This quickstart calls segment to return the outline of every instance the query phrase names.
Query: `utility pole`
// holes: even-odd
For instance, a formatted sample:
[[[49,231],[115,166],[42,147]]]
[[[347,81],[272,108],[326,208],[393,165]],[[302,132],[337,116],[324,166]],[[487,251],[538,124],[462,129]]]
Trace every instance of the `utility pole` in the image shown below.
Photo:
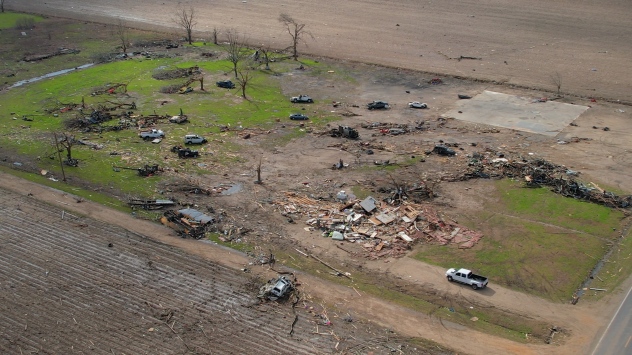
[[[65,173],[59,147],[56,133],[54,133],[54,136],[56,148],[58,155],[60,165],[62,172],[63,180],[61,181],[66,181]]]

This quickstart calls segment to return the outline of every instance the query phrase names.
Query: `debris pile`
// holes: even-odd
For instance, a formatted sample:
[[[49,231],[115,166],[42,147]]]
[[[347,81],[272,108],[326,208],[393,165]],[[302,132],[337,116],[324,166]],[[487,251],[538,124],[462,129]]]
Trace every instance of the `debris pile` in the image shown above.
[[[117,166],[113,166],[113,170],[118,172],[121,169],[131,170],[135,170],[138,172],[139,176],[147,177],[152,176],[159,172],[160,171],[162,171],[159,167],[158,165],[145,165],[145,166],[138,168],[125,167]]]
[[[152,78],[159,80],[168,80],[188,77],[193,75],[197,75],[201,74],[201,70],[200,70],[199,66],[193,66],[188,68],[177,68],[169,70],[162,70],[156,71],[153,75],[152,73]]]
[[[132,198],[128,200],[128,205],[133,208],[141,208],[147,210],[151,210],[160,209],[166,206],[171,206],[175,204],[175,201],[171,200],[163,199],[150,199]]]
[[[418,204],[399,199],[399,205],[394,205],[395,199],[389,198],[390,203],[369,197],[363,200],[353,200],[342,204],[316,200],[291,193],[286,193],[286,200],[278,203],[283,215],[298,214],[306,216],[306,230],[319,230],[323,232],[323,236],[330,237],[334,240],[360,244],[363,248],[365,256],[372,259],[383,257],[402,257],[416,243],[423,242],[443,245],[454,244],[462,248],[471,248],[483,237],[482,233],[468,229],[449,219],[441,216],[433,207],[427,204]]]
[[[99,88],[92,92],[91,96],[94,96],[107,94],[112,95],[120,93],[125,94],[123,93],[127,93],[127,88],[128,84],[126,83],[116,83],[118,84],[109,85]]]
[[[472,156],[466,173],[460,175],[447,178],[448,181],[463,181],[475,178],[497,178],[508,177],[520,179],[524,179],[526,185],[532,187],[549,186],[555,192],[564,196],[588,201],[613,208],[632,208],[632,195],[618,196],[611,192],[606,191],[591,183],[595,187],[590,187],[574,178],[579,173],[561,165],[554,164],[542,159],[511,161],[503,157],[491,159],[477,153]]]
[[[208,215],[194,209],[188,208],[176,211],[172,210],[165,211],[163,215],[160,219],[161,223],[175,230],[178,234],[184,238],[189,237],[189,238],[200,239],[204,237],[206,232],[209,231],[209,227],[213,225],[217,220],[213,217]]]
[[[22,60],[27,62],[31,62],[38,61],[50,58],[61,55],[70,54],[76,54],[80,52],[80,50],[76,49],[65,48],[61,47],[57,51],[48,53],[40,54],[28,54],[24,56]]]

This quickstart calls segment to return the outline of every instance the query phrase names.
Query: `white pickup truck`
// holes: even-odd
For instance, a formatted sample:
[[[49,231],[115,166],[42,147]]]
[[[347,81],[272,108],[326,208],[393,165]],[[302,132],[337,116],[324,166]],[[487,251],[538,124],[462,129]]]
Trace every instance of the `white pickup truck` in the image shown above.
[[[162,130],[154,129],[150,129],[152,130],[140,131],[139,136],[145,140],[160,138],[164,138],[165,134]]]
[[[293,103],[313,103],[313,100],[310,96],[306,95],[298,95],[300,96],[292,97],[291,97],[290,101]]]
[[[481,288],[485,288],[488,283],[488,279],[482,276],[474,274],[471,270],[461,268],[457,270],[455,268],[451,268],[446,271],[446,276],[449,281],[453,282],[457,282],[471,286],[475,290]]]

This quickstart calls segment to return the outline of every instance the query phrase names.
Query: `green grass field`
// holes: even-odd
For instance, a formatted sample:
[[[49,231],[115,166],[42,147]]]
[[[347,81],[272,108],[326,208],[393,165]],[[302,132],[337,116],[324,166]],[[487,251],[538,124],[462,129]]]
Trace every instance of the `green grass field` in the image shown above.
[[[0,30],[9,29],[15,28],[19,21],[24,19],[28,19],[36,23],[43,21],[45,20],[42,17],[28,14],[16,13],[7,12],[0,13]]]
[[[450,246],[423,245],[414,257],[420,260],[445,267],[468,267],[490,278],[490,282],[561,302],[568,301],[615,238],[613,230],[619,227],[624,216],[622,212],[602,206],[565,197],[554,193],[545,188],[525,188],[519,183],[506,179],[495,182],[498,203],[486,205],[484,210],[472,215],[464,222],[467,226],[483,231],[486,235],[473,249],[460,249]]]

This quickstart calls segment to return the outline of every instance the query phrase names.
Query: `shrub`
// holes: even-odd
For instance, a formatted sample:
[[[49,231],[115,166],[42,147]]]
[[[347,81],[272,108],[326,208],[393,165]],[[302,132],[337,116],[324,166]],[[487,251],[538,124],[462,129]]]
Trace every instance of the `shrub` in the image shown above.
[[[19,30],[28,30],[33,28],[35,24],[35,19],[31,17],[21,17],[16,20],[16,23],[15,28]]]

